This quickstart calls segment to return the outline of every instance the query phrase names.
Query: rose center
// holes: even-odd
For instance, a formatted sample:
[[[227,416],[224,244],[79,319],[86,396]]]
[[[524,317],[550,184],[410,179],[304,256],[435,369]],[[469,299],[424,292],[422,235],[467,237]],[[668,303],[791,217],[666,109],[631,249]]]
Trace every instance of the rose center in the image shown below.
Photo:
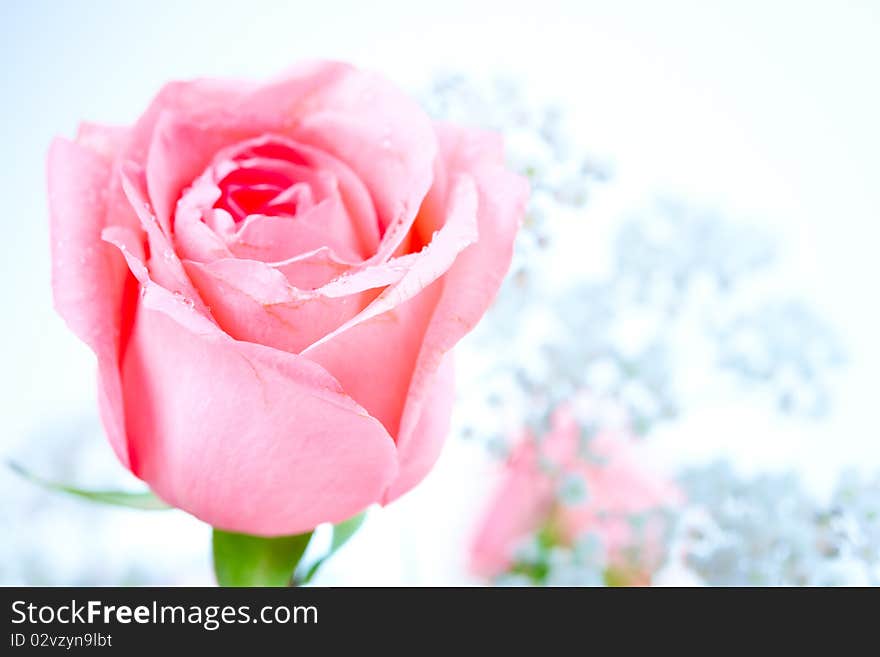
[[[293,217],[315,204],[314,173],[309,170],[306,163],[291,149],[278,144],[259,144],[242,150],[224,164],[228,172],[216,183],[221,193],[213,207],[226,210],[238,224],[251,215],[282,216]]]

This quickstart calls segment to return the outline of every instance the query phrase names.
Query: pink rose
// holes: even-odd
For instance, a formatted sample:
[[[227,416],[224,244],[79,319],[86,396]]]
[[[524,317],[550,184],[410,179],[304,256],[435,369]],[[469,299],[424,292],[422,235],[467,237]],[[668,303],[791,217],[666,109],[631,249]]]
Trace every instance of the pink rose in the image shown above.
[[[471,549],[471,568],[479,576],[494,577],[507,571],[513,563],[514,552],[522,541],[548,523],[552,524],[563,545],[572,545],[577,538],[589,532],[599,538],[612,566],[623,569],[639,583],[645,583],[642,573],[628,572],[633,564],[625,563],[625,553],[636,541],[631,522],[633,516],[680,504],[682,498],[679,489],[670,481],[648,466],[631,437],[615,431],[601,431],[588,442],[586,451],[581,442],[581,429],[570,407],[564,404],[553,413],[551,430],[538,440],[526,431],[505,466],[500,483],[481,522]],[[565,478],[573,475],[582,478],[586,493],[582,500],[566,504],[560,503],[558,489]],[[638,547],[654,550],[650,540]],[[659,529],[655,523],[647,527],[648,531]]]
[[[505,169],[498,136],[450,125],[435,125],[414,102],[383,79],[340,63],[316,62],[298,66],[283,78],[267,84],[206,80],[168,84],[132,128],[83,125],[75,140],[55,139],[48,162],[55,306],[71,328],[98,355],[100,415],[118,459],[166,501],[221,529],[267,535],[299,533],[326,521],[340,522],[375,502],[388,503],[416,485],[433,466],[447,432],[453,391],[451,347],[481,319],[509,266],[513,241],[527,198],[527,183]]]

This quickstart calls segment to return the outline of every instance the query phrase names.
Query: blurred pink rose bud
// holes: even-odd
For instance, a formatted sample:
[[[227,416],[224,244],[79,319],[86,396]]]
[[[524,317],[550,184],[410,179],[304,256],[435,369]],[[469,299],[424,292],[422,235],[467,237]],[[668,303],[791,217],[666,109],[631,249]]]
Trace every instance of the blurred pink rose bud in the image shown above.
[[[500,482],[479,525],[470,553],[472,571],[480,577],[494,578],[509,571],[515,564],[517,550],[525,541],[541,532],[549,532],[557,547],[572,548],[578,540],[588,536],[598,539],[607,561],[606,577],[615,583],[644,584],[650,582],[650,570],[660,565],[662,546],[658,545],[663,528],[658,517],[642,517],[682,503],[682,496],[675,484],[650,467],[633,438],[621,428],[600,429],[587,439],[571,405],[562,405],[552,413],[550,430],[544,436],[535,436],[525,429],[503,469]],[[639,532],[635,531],[633,521],[639,517],[648,521]],[[630,554],[639,551],[638,563],[633,563]]]
[[[92,348],[98,357],[100,410],[106,431],[119,460],[166,501],[221,529],[267,535],[299,533],[326,521],[340,522],[375,502],[388,503],[418,483],[432,467],[447,432],[453,390],[451,348],[480,320],[506,273],[527,197],[527,183],[504,168],[500,137],[452,125],[435,125],[414,102],[382,78],[339,63],[317,62],[300,65],[270,84],[208,80],[168,83],[133,127],[82,126],[75,140],[55,139],[48,162],[55,306],[73,331]]]

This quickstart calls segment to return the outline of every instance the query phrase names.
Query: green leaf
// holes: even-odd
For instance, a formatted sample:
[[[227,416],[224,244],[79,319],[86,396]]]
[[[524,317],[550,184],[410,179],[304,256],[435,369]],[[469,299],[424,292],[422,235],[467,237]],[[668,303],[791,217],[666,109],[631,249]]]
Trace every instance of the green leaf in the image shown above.
[[[309,583],[323,564],[337,551],[344,546],[362,525],[366,517],[366,511],[355,516],[334,526],[333,531],[330,548],[327,553],[313,564],[302,579],[301,583],[305,584]]]
[[[293,574],[309,543],[312,533],[269,538],[223,531],[215,528],[213,532],[213,552],[214,568],[218,584],[222,586],[286,586],[291,583]]]
[[[85,490],[64,484],[47,480],[32,474],[17,463],[8,462],[10,469],[29,481],[46,489],[60,492],[98,503],[147,510],[162,510],[172,508],[149,491],[139,492],[113,491],[97,491]]]
[[[347,543],[362,525],[366,517],[366,513],[363,512],[355,516],[334,526],[330,550],[327,556],[330,556]]]

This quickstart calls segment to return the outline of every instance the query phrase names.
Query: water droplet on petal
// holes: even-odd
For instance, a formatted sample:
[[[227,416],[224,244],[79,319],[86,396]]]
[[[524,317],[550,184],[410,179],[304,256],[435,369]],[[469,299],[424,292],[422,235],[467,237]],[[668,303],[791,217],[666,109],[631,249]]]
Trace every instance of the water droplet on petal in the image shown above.
[[[195,305],[193,300],[189,298],[178,292],[175,292],[174,295],[176,299],[177,299],[186,306],[190,309],[194,309]]]

